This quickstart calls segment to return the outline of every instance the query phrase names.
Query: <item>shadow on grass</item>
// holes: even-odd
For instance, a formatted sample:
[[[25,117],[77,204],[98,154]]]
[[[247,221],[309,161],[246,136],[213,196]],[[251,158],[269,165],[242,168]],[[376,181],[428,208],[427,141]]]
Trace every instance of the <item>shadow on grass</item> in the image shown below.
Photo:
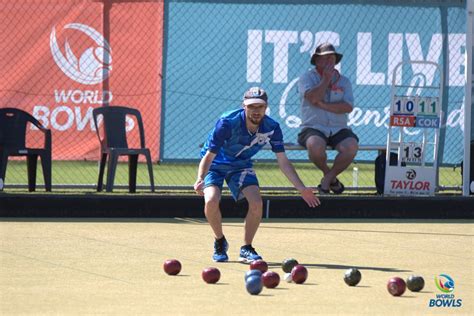
[[[260,229],[272,229],[289,230],[312,231],[320,231],[341,232],[345,232],[368,233],[374,233],[389,234],[412,235],[422,235],[445,236],[455,236],[470,237],[474,237],[474,234],[445,233],[433,232],[424,232],[402,231],[376,230],[351,229],[343,229],[339,228],[335,229],[325,228],[291,227],[270,226],[260,226]]]
[[[352,268],[356,268],[360,270],[369,270],[387,272],[412,272],[412,270],[408,270],[395,268],[386,267],[382,267],[360,266],[352,266],[336,264],[318,264],[306,263],[302,263],[305,267],[310,268],[322,268],[329,269],[342,270],[346,270]]]
[[[385,267],[358,266],[349,265],[331,264],[317,263],[319,264],[313,263],[300,263],[309,269],[314,268],[320,268],[338,270],[346,270],[352,268],[356,268],[360,270],[369,270],[387,272],[412,272],[412,270],[407,270],[395,268]],[[277,267],[281,267],[281,263],[273,262],[267,262],[268,266],[273,268]]]

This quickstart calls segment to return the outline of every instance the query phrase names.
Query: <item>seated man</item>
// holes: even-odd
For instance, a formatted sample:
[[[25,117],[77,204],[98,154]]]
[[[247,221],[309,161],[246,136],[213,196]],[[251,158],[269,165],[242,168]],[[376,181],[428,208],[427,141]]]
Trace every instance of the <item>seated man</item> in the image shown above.
[[[309,158],[324,174],[318,187],[321,194],[332,191],[336,194],[341,194],[344,190],[344,186],[336,177],[350,165],[357,153],[358,147],[358,138],[347,125],[347,114],[353,110],[353,97],[351,84],[348,78],[340,74],[335,68],[342,58],[342,54],[337,53],[333,45],[326,43],[318,46],[310,61],[316,67],[309,70],[299,78],[298,87],[301,99],[302,129],[298,136],[298,142],[307,149]],[[338,153],[331,168],[327,164],[326,146],[328,145],[336,149]]]

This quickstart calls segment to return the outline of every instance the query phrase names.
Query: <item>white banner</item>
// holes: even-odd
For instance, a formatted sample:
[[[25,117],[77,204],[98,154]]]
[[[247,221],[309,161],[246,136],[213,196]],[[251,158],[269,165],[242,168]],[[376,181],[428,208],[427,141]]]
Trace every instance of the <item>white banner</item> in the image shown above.
[[[387,195],[419,196],[426,195],[434,195],[436,183],[435,181],[436,177],[436,169],[427,167],[409,167],[387,166],[384,189],[384,194]]]

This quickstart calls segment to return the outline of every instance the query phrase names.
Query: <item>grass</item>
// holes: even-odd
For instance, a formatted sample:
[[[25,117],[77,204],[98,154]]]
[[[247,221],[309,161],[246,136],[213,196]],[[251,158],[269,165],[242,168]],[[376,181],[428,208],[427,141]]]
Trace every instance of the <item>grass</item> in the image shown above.
[[[80,190],[95,190],[98,173],[98,163],[94,161],[53,161],[53,189],[55,185],[76,186],[88,186]],[[196,178],[198,162],[189,162],[187,163],[166,163],[154,164],[154,178],[156,187],[179,187],[191,190]],[[261,187],[278,188],[287,188],[292,186],[274,162],[256,162],[255,167]],[[348,187],[353,187],[353,167],[358,166],[358,187],[368,187],[371,193],[375,193],[374,172],[374,163],[358,163],[351,166],[338,177]],[[26,162],[13,160],[8,163],[6,179],[6,184],[27,185],[27,179]],[[315,187],[319,184],[322,174],[311,163],[296,162],[294,165],[300,177],[307,186]],[[461,187],[461,177],[460,170],[449,167],[441,167],[439,174],[439,184],[444,187]],[[128,185],[128,164],[124,162],[117,167],[115,185]],[[146,164],[140,163],[137,174],[137,185],[149,185]],[[43,185],[41,166],[38,162],[37,183]]]

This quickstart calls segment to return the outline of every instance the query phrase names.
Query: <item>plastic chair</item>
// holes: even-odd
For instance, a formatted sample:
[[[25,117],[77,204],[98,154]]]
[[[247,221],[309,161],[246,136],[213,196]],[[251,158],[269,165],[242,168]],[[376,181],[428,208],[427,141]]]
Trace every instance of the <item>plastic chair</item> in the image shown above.
[[[101,192],[103,188],[103,178],[106,162],[107,164],[107,174],[106,189],[107,192],[112,192],[114,183],[116,168],[119,156],[127,155],[129,160],[129,192],[132,193],[136,192],[136,181],[138,157],[142,153],[146,158],[151,187],[151,191],[154,192],[154,184],[153,171],[150,151],[145,145],[145,140],[144,129],[141,115],[139,111],[135,109],[122,106],[105,106],[93,109],[93,117],[95,126],[101,147],[101,156],[99,173],[97,191]],[[126,115],[135,116],[139,128],[140,148],[129,148],[127,140],[126,129]],[[103,130],[103,135],[101,136],[98,119],[102,116]],[[106,158],[110,155],[108,162]]]
[[[7,165],[9,156],[26,156],[27,160],[28,188],[30,192],[35,191],[36,187],[36,176],[38,155],[40,155],[43,172],[45,187],[46,191],[51,191],[51,177],[52,173],[51,152],[51,147],[52,139],[50,129],[46,129],[40,122],[29,113],[17,108],[0,108],[0,179],[5,180]],[[44,146],[41,148],[32,148],[26,147],[27,139],[27,128],[30,123],[38,128],[40,132],[44,133]]]

